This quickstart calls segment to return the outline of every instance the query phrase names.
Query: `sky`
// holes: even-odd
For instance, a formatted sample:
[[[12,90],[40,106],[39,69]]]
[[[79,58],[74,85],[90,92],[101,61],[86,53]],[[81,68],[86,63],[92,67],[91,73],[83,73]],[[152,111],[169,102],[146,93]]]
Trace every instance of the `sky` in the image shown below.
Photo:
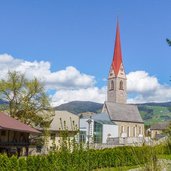
[[[128,92],[128,103],[160,102],[171,101],[171,84],[170,79],[171,49],[166,42],[166,38],[171,38],[171,17],[170,12],[171,4],[171,0],[129,0],[88,0],[84,1],[76,0],[31,0],[27,1],[19,0],[2,0],[0,3],[0,66],[1,70],[0,79],[5,79],[8,70],[15,70],[23,73],[30,79],[36,77],[45,83],[46,89],[52,100],[54,106],[71,101],[76,100],[91,101],[103,103],[106,98],[106,92],[107,78],[113,55],[117,16],[119,20],[122,49],[122,53],[124,65],[127,74]]]

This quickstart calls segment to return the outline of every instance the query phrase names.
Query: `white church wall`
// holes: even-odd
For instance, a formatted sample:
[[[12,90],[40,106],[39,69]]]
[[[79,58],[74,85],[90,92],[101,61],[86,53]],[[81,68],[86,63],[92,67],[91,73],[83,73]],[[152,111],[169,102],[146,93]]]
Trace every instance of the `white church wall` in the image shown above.
[[[103,126],[103,130],[102,143],[107,143],[107,139],[108,137],[113,138],[119,137],[118,136],[118,126],[116,125],[112,125],[104,124]]]

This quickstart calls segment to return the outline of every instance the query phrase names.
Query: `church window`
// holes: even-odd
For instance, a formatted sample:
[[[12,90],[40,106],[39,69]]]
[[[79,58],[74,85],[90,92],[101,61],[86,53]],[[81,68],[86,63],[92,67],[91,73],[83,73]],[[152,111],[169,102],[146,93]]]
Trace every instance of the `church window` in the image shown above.
[[[112,79],[111,84],[111,88],[109,89],[114,90],[114,81]]]
[[[121,126],[121,133],[125,132],[124,131],[124,126]]]
[[[123,87],[123,81],[121,80],[119,84],[119,88],[120,90],[124,90]]]
[[[137,128],[133,127],[133,137],[136,137],[136,129]]]
[[[121,126],[120,129],[120,135],[122,136],[124,132],[124,126]]]
[[[131,136],[130,135],[129,125],[127,128],[127,137]]]
[[[141,131],[141,127],[139,127],[139,134],[141,134],[142,130]]]

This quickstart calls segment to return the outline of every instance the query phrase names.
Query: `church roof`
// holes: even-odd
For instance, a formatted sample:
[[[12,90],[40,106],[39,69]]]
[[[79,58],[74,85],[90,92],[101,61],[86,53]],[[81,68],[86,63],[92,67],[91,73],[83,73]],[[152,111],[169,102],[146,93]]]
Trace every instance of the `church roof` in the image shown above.
[[[117,76],[122,62],[122,55],[121,46],[120,35],[119,24],[117,21],[116,35],[115,42],[114,51],[112,65],[114,71],[116,76]]]
[[[109,115],[112,121],[131,122],[143,123],[143,121],[138,110],[137,106],[133,105],[124,104],[109,102],[105,102],[105,104],[104,104],[107,110],[107,112]]]

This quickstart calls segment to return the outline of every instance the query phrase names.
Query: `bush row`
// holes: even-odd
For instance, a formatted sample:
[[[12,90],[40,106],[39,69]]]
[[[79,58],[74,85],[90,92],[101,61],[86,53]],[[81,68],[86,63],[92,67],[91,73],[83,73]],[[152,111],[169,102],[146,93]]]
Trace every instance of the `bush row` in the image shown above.
[[[35,156],[29,156],[25,158],[19,158],[18,160],[16,156],[9,157],[5,155],[0,155],[0,170],[3,171],[48,171],[89,171],[97,168],[112,167],[131,166],[136,165],[140,165],[149,162],[151,158],[152,158],[158,153],[162,153],[164,147],[150,147],[144,146],[142,147],[118,147],[110,149],[96,150],[89,150],[77,149],[72,152],[66,149],[65,150],[53,152],[47,155]]]

